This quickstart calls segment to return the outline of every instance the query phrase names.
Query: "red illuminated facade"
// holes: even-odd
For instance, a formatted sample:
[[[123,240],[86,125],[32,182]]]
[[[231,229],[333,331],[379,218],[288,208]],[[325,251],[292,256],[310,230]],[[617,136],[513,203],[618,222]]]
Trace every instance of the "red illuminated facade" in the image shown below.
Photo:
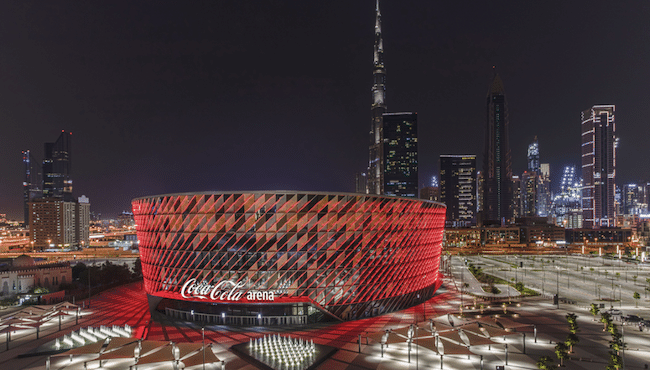
[[[228,323],[257,324],[303,323],[331,318],[347,320],[387,313],[417,304],[430,298],[440,284],[438,272],[445,218],[445,205],[429,201],[359,194],[335,193],[280,192],[216,192],[161,195],[135,199],[132,204],[137,228],[145,289],[152,309],[183,318]]]

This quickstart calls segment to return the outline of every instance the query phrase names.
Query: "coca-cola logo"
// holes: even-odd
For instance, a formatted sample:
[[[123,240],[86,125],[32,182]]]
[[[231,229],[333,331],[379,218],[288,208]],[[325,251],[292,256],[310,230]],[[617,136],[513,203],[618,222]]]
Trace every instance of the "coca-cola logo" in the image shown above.
[[[193,278],[186,281],[181,288],[181,296],[184,298],[197,298],[206,300],[233,301],[238,301],[244,297],[250,301],[263,300],[274,301],[274,291],[243,290],[246,284],[242,281],[238,282],[234,282],[227,280],[221,281],[214,286],[204,281],[197,283],[196,279]]]

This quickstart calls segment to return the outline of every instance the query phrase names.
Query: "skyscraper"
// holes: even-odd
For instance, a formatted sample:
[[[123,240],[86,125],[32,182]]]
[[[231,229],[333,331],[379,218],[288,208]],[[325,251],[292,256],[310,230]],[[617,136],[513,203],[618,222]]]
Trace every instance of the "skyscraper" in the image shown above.
[[[433,176],[431,182],[430,186],[423,185],[423,186],[420,190],[420,199],[423,199],[435,201],[440,201],[440,188],[438,180],[436,176]]]
[[[520,210],[520,217],[533,217],[537,216],[538,189],[539,185],[539,177],[535,171],[525,171],[521,177],[521,183],[520,187],[521,191]]]
[[[645,187],[641,185],[633,184],[626,184],[622,186],[621,203],[622,213],[626,215],[635,215],[646,214],[648,211],[648,205],[645,201]]]
[[[507,106],[503,84],[499,75],[495,74],[487,96],[487,112],[483,172],[483,218],[488,222],[505,224],[510,222],[512,218],[512,183],[511,156],[508,137],[509,127],[509,122]]]
[[[359,172],[355,173],[355,192],[358,193],[367,193],[367,177],[366,173],[362,172]]]
[[[516,175],[512,175],[512,198],[511,207],[512,211],[513,219],[516,219],[522,217],[522,185],[520,177]],[[479,183],[481,182],[479,179]]]
[[[529,144],[528,149],[528,171],[533,171],[539,174],[540,167],[539,146],[537,136],[535,136],[533,143]]]
[[[581,117],[582,147],[582,175],[583,179],[582,200],[583,224],[585,228],[594,228],[615,226],[615,207],[614,203],[615,189],[616,150],[615,145],[615,105],[596,105],[591,108],[582,112]]]
[[[550,188],[550,172],[548,163],[540,163],[540,153],[538,140],[535,135],[534,141],[528,147],[527,157],[528,169],[521,177],[521,196],[520,212],[522,217],[531,217],[535,216],[542,217],[547,217],[549,214],[549,209],[551,201]]]
[[[33,201],[34,199],[42,197],[43,189],[42,168],[38,161],[33,157],[30,150],[26,150],[22,152],[22,157],[25,173],[23,184],[24,212],[24,219],[25,225],[29,225],[29,202]]]
[[[29,227],[33,249],[40,250],[52,247],[63,248],[71,248],[87,246],[89,240],[90,204],[88,198],[82,195],[78,200],[72,197],[71,162],[71,134],[63,129],[57,140],[52,143],[44,143],[45,150],[42,168],[34,159],[29,150],[23,151],[23,161],[25,168],[25,179],[23,183],[25,206],[25,225]]]
[[[377,0],[376,7],[375,39],[374,43],[373,74],[372,100],[371,113],[372,118],[369,139],[369,162],[367,174],[367,185],[369,194],[384,194],[383,183],[384,185],[384,177],[383,128],[382,115],[386,112],[385,97],[386,89],[385,85],[386,73],[383,54],[383,43],[381,31],[381,14],[379,8],[379,1]]]
[[[440,179],[441,201],[447,205],[446,222],[446,226],[457,227],[467,227],[475,224],[475,217],[477,204],[476,193],[477,176],[476,169],[476,155],[440,155]]]
[[[567,165],[564,169],[560,185],[560,193],[553,198],[550,214],[555,218],[555,223],[566,228],[582,228],[581,192],[582,184],[576,173],[575,167]]]
[[[417,133],[417,113],[407,112],[400,113],[385,113],[382,115],[383,129],[383,160],[384,166],[383,171],[383,194],[388,195],[407,197],[418,198],[419,194],[418,189],[419,182],[418,177],[418,156]]]
[[[551,201],[552,201],[551,197],[550,182],[551,182],[550,175],[550,163],[540,163],[539,182],[537,200],[537,215],[540,217],[545,217],[549,216],[550,210]]]
[[[71,163],[71,133],[62,131],[56,142],[52,143],[45,143],[45,151],[43,163],[43,197],[53,197],[62,198],[66,201],[74,201],[72,194]]]

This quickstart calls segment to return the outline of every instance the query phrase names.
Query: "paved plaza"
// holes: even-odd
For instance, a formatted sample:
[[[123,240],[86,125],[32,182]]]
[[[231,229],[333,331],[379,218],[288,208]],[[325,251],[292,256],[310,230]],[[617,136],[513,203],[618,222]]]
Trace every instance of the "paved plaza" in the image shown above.
[[[606,368],[609,335],[587,310],[589,303],[607,303],[628,314],[650,318],[650,302],[644,295],[637,303],[632,297],[632,290],[639,288],[648,276],[649,269],[625,265],[616,261],[603,261],[574,256],[524,258],[511,256],[482,257],[472,256],[468,260],[509,280],[513,278],[535,288],[540,284],[548,296],[517,299],[513,290],[510,298],[503,292],[492,299],[514,302],[505,309],[494,301],[484,302],[485,313],[500,314],[499,321],[504,327],[515,327],[515,334],[495,338],[494,343],[472,346],[470,355],[445,355],[442,360],[442,369],[481,369],[481,356],[484,369],[495,369],[497,365],[504,365],[506,369],[537,369],[536,362],[541,356],[555,357],[553,349],[556,343],[565,339],[569,331],[565,315],[570,312],[577,314],[580,341],[570,359],[565,361],[566,369],[602,369]],[[448,321],[450,317],[456,328],[475,320],[485,322],[478,309],[471,311],[465,306],[462,319],[458,317],[462,301],[466,306],[475,304],[475,296],[468,293],[476,287],[460,258],[454,258],[450,275],[433,298],[424,304],[388,315],[349,322],[312,325],[308,327],[284,327],[278,328],[209,326],[205,327],[205,342],[211,343],[215,355],[225,362],[226,369],[257,369],[228,350],[232,346],[271,334],[280,333],[311,340],[318,344],[335,347],[339,350],[321,365],[318,369],[441,369],[441,356],[425,346],[413,346],[409,363],[406,341],[384,347],[383,358],[381,345],[367,336],[389,329],[399,330],[415,323],[425,326],[429,319],[436,319],[438,330],[453,330]],[[6,351],[6,335],[0,335],[0,369],[45,369],[46,356],[18,357],[56,338],[82,327],[106,325],[129,325],[137,336],[143,339],[201,343],[202,337],[201,324],[167,320],[152,321],[145,294],[139,282],[106,291],[93,298],[89,309],[84,309],[77,325],[74,317],[64,317],[61,331],[55,326],[43,328],[37,341],[34,328],[16,331]],[[624,355],[625,369],[644,369],[650,362],[650,331],[641,332],[635,324],[623,327],[627,347]],[[52,359],[52,369],[83,369],[83,361],[71,361],[65,356]],[[560,303],[557,309],[549,295],[555,293],[558,287],[562,298],[575,304]],[[124,362],[108,361],[102,368],[124,369]],[[612,282],[605,276],[614,275],[615,292],[610,292]],[[608,300],[614,295],[620,295],[623,302]],[[458,290],[466,281],[469,285],[463,293]],[[219,369],[221,365],[207,365],[207,369]],[[360,333],[362,337],[360,349],[357,340]],[[525,268],[514,268],[520,261]],[[159,366],[150,368],[163,369],[172,367]],[[506,366],[506,342],[508,350]]]

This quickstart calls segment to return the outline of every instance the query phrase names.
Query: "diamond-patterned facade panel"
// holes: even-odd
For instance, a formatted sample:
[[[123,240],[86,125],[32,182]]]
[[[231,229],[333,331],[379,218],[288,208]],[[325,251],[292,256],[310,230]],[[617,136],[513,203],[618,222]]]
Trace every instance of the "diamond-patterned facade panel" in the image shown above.
[[[288,192],[215,192],[162,195],[135,199],[132,204],[136,223],[145,288],[149,295],[171,299],[219,303],[233,303],[224,296],[198,298],[182,294],[183,287],[190,279],[213,287],[224,281],[239,283],[242,291],[274,291],[273,303],[305,302],[340,317],[348,317],[354,312],[381,306],[381,314],[397,309],[431,296],[438,285],[438,272],[445,219],[445,205],[428,201],[371,195]],[[245,294],[237,303],[248,303]]]

